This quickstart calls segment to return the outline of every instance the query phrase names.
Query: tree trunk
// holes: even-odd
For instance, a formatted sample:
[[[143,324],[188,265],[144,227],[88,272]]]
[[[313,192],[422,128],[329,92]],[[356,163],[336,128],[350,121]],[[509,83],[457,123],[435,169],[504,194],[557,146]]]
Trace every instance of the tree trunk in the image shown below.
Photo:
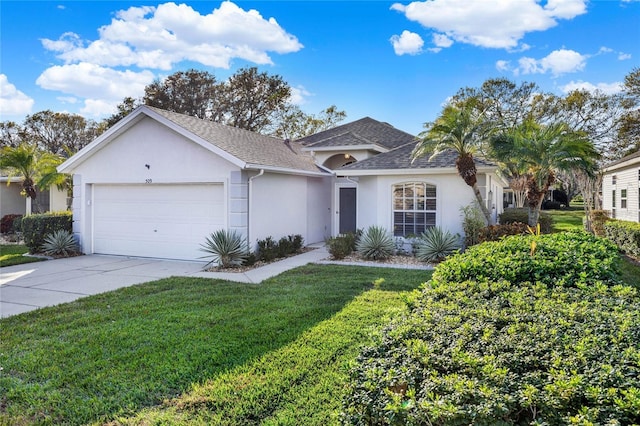
[[[488,225],[493,225],[495,224],[489,210],[485,204],[480,191],[475,183],[472,187],[476,200],[483,214]]]

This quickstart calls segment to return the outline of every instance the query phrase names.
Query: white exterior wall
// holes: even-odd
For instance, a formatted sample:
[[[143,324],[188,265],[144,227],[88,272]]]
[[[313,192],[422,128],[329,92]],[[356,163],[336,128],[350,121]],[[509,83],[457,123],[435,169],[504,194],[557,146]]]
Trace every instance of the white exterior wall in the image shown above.
[[[14,182],[8,183],[5,181],[0,181],[0,217],[10,214],[17,214],[24,215],[26,210],[26,202],[25,197],[20,194],[22,188],[20,183]]]
[[[249,204],[252,212],[249,225],[250,248],[254,250],[257,241],[271,237],[276,241],[283,237],[299,234],[303,236],[305,243],[321,242],[327,229],[330,229],[331,197],[331,178],[317,178],[265,172],[262,176],[256,176],[251,182],[249,189]]]
[[[91,253],[91,237],[92,227],[91,219],[92,184],[137,184],[154,185],[170,183],[222,183],[225,187],[224,193],[229,197],[230,173],[239,171],[238,167],[153,120],[145,117],[140,122],[106,144],[96,153],[79,164],[72,172],[74,176],[74,197],[73,201],[74,231],[84,253]],[[236,222],[239,228],[246,229],[246,225]],[[225,219],[229,227],[229,218]]]
[[[52,186],[49,191],[50,201],[49,206],[50,204],[50,211],[54,212],[61,211],[66,211],[68,206],[67,205],[67,194],[66,190],[62,191],[56,187]]]
[[[640,159],[638,159],[637,164],[618,169],[610,170],[604,174],[602,185],[603,189],[602,194],[603,210],[611,212],[611,216],[621,220],[640,222]],[[622,190],[626,190],[627,195],[626,208],[622,208]],[[616,207],[612,206],[613,194],[613,190],[615,194]],[[616,184],[611,183],[614,175],[616,178]]]
[[[373,225],[382,226],[391,232],[393,228],[393,200],[392,185],[409,182],[422,182],[436,186],[436,225],[455,234],[463,235],[461,208],[466,206],[475,200],[472,189],[456,174],[441,175],[426,175],[418,176],[404,175],[382,176],[362,176],[359,180],[357,196],[357,229],[366,228]]]

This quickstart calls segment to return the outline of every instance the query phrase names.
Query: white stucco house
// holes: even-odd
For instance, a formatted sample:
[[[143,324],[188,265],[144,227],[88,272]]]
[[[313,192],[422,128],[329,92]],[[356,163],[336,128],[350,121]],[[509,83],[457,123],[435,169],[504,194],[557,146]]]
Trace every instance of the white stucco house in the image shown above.
[[[638,151],[606,165],[603,169],[602,190],[602,196],[603,210],[609,211],[612,218],[629,221],[640,222],[640,151]]]
[[[207,235],[218,229],[233,229],[245,235],[252,249],[258,240],[300,234],[306,243],[321,242],[330,236],[374,225],[384,226],[398,236],[418,234],[428,226],[441,226],[455,233],[462,233],[460,209],[474,200],[472,191],[457,174],[453,153],[444,153],[432,161],[423,158],[411,163],[410,153],[415,143],[414,136],[372,119],[365,118],[295,141],[285,141],[201,119],[142,105],[61,165],[58,171],[74,175],[74,229],[84,253],[94,253],[190,260],[202,258],[200,247]],[[502,189],[505,185],[496,174],[495,165],[479,161],[478,168],[481,190],[495,215],[502,211]]]
[[[37,206],[31,199],[26,197],[21,194],[22,188],[22,178],[1,176],[0,179],[0,217],[17,214],[22,215],[41,212],[54,211],[63,211],[67,209],[67,196],[66,191],[61,190],[54,186],[47,190],[37,192]]]

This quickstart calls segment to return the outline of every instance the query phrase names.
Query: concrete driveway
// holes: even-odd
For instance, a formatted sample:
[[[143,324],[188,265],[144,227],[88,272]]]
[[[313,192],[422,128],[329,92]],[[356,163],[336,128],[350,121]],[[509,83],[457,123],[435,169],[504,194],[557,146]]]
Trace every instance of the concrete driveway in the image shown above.
[[[313,250],[259,267],[245,272],[203,272],[206,262],[190,262],[118,256],[96,255],[89,255],[38,262],[2,268],[0,272],[0,318],[6,317],[44,307],[72,301],[82,297],[106,292],[120,288],[168,277],[175,276],[199,277],[257,284],[290,269],[312,262],[320,262],[328,256],[324,243],[312,246]]]
[[[171,276],[202,276],[206,262],[187,262],[99,255],[82,256],[31,263],[2,268],[0,275],[0,318],[6,317],[46,306],[51,306],[75,300],[82,297]]]

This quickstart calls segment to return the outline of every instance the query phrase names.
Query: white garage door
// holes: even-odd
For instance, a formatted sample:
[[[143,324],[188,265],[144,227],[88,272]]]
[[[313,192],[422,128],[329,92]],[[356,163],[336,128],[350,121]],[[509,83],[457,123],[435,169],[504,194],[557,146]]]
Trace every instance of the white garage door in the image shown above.
[[[168,185],[155,184],[151,185],[93,185],[93,253],[189,260],[197,260],[206,254],[200,251],[200,246],[208,235],[225,226],[225,214],[224,189],[222,184],[182,184]]]

